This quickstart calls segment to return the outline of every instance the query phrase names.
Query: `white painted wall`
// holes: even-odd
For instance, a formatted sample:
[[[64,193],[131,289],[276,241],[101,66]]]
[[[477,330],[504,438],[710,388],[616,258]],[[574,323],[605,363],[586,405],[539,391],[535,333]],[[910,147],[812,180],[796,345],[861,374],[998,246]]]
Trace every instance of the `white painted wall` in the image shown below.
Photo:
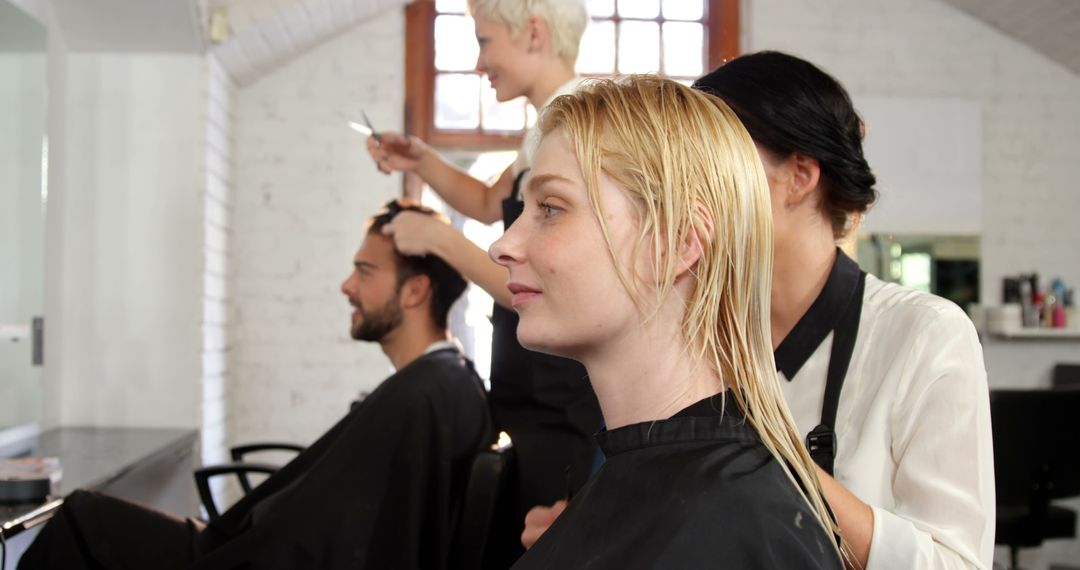
[[[755,0],[744,2],[744,50],[782,49],[815,62],[837,77],[855,97],[962,98],[982,107],[983,150],[982,271],[982,298],[992,303],[1000,299],[1001,276],[1035,270],[1045,277],[1060,276],[1073,285],[1080,284],[1080,234],[1076,222],[1080,207],[1075,171],[1080,152],[1080,78],[1040,54],[950,6],[932,0]],[[1057,361],[1080,361],[1080,342],[1007,342],[988,339],[984,346],[991,387],[1048,386],[1051,367]],[[1020,558],[1024,568],[1045,568],[1049,562],[1075,562],[1080,559],[1080,541],[1055,541]]]
[[[358,116],[361,105],[378,128],[401,128],[404,76],[404,20],[402,10],[391,10],[327,42],[236,93],[234,111],[235,173],[229,237],[230,241],[228,356],[228,440],[232,442],[272,439],[310,442],[338,420],[361,391],[368,391],[389,374],[389,362],[374,344],[353,342],[348,336],[350,309],[338,288],[351,270],[351,260],[362,239],[362,222],[388,199],[400,194],[400,179],[379,174],[363,147],[364,139],[346,127],[346,118]]]
[[[50,260],[45,274],[52,288],[46,310],[57,318],[50,322],[48,419],[52,425],[87,425],[195,427],[199,426],[202,268],[202,205],[197,168],[204,137],[198,125],[202,58],[191,55],[143,55],[67,54],[64,65],[63,179],[50,206]]]

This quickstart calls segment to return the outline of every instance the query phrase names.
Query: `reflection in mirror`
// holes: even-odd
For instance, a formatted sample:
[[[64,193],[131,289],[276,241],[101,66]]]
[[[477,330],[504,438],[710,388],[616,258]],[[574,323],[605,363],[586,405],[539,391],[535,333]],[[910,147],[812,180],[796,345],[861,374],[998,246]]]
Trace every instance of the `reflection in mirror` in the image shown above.
[[[38,422],[41,412],[41,367],[34,363],[35,318],[42,315],[43,254],[45,193],[46,31],[38,22],[7,1],[0,0],[0,312],[0,430]]]
[[[858,261],[862,269],[885,281],[895,282],[908,287],[932,293],[950,300],[966,310],[968,305],[979,302],[979,257],[980,245],[978,236],[951,236],[873,234],[858,238],[857,249]]]

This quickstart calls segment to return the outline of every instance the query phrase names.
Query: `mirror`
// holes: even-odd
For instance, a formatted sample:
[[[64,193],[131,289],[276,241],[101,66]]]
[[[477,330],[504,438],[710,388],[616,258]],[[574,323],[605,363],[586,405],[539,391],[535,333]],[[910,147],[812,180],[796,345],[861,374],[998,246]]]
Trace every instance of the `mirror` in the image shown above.
[[[979,237],[967,235],[915,235],[872,234],[858,237],[857,252],[858,261],[863,270],[876,276],[884,281],[895,282],[908,287],[932,293],[950,300],[966,310],[969,304],[979,303],[980,289],[979,275],[980,245]]]
[[[44,226],[47,148],[46,129],[46,29],[34,19],[6,0],[0,0],[0,430],[38,422],[42,413],[41,366],[34,361],[41,358],[40,350],[35,351],[36,319],[43,315]]]

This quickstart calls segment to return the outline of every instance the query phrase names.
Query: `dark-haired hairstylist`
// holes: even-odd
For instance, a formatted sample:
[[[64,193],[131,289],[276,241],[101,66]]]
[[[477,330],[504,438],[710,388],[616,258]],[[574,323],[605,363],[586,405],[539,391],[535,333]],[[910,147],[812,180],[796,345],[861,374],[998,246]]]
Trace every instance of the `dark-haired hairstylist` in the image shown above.
[[[771,189],[776,236],[771,319],[776,362],[786,400],[818,466],[826,496],[858,563],[868,569],[991,568],[995,513],[993,459],[987,383],[981,348],[970,320],[956,305],[938,297],[866,276],[835,244],[875,199],[875,179],[862,153],[862,125],[843,86],[811,63],[779,52],[762,52],[737,58],[699,79],[694,87],[719,96],[731,106],[757,143]]]
[[[768,179],[772,199],[775,256],[771,297],[771,325],[775,359],[784,395],[797,425],[820,468],[823,489],[854,558],[848,562],[871,570],[988,569],[992,563],[995,513],[994,479],[987,381],[981,350],[972,324],[957,306],[938,297],[884,282],[865,274],[835,244],[850,232],[852,221],[873,203],[875,179],[862,153],[862,125],[845,90],[835,79],[808,62],[779,52],[762,52],[736,58],[698,80],[694,87],[721,97],[738,115],[757,145]],[[539,537],[566,505],[531,510],[522,539],[528,547]]]

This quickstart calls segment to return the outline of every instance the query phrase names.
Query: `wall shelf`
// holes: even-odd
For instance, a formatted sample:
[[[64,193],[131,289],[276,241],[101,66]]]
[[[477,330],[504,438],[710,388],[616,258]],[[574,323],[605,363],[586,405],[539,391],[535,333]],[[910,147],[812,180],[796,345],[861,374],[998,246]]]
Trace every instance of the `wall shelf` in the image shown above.
[[[1080,330],[1076,329],[1031,328],[1027,329],[1004,330],[990,331],[991,335],[997,338],[1008,340],[1019,340],[1023,339],[1042,340],[1080,340]]]

